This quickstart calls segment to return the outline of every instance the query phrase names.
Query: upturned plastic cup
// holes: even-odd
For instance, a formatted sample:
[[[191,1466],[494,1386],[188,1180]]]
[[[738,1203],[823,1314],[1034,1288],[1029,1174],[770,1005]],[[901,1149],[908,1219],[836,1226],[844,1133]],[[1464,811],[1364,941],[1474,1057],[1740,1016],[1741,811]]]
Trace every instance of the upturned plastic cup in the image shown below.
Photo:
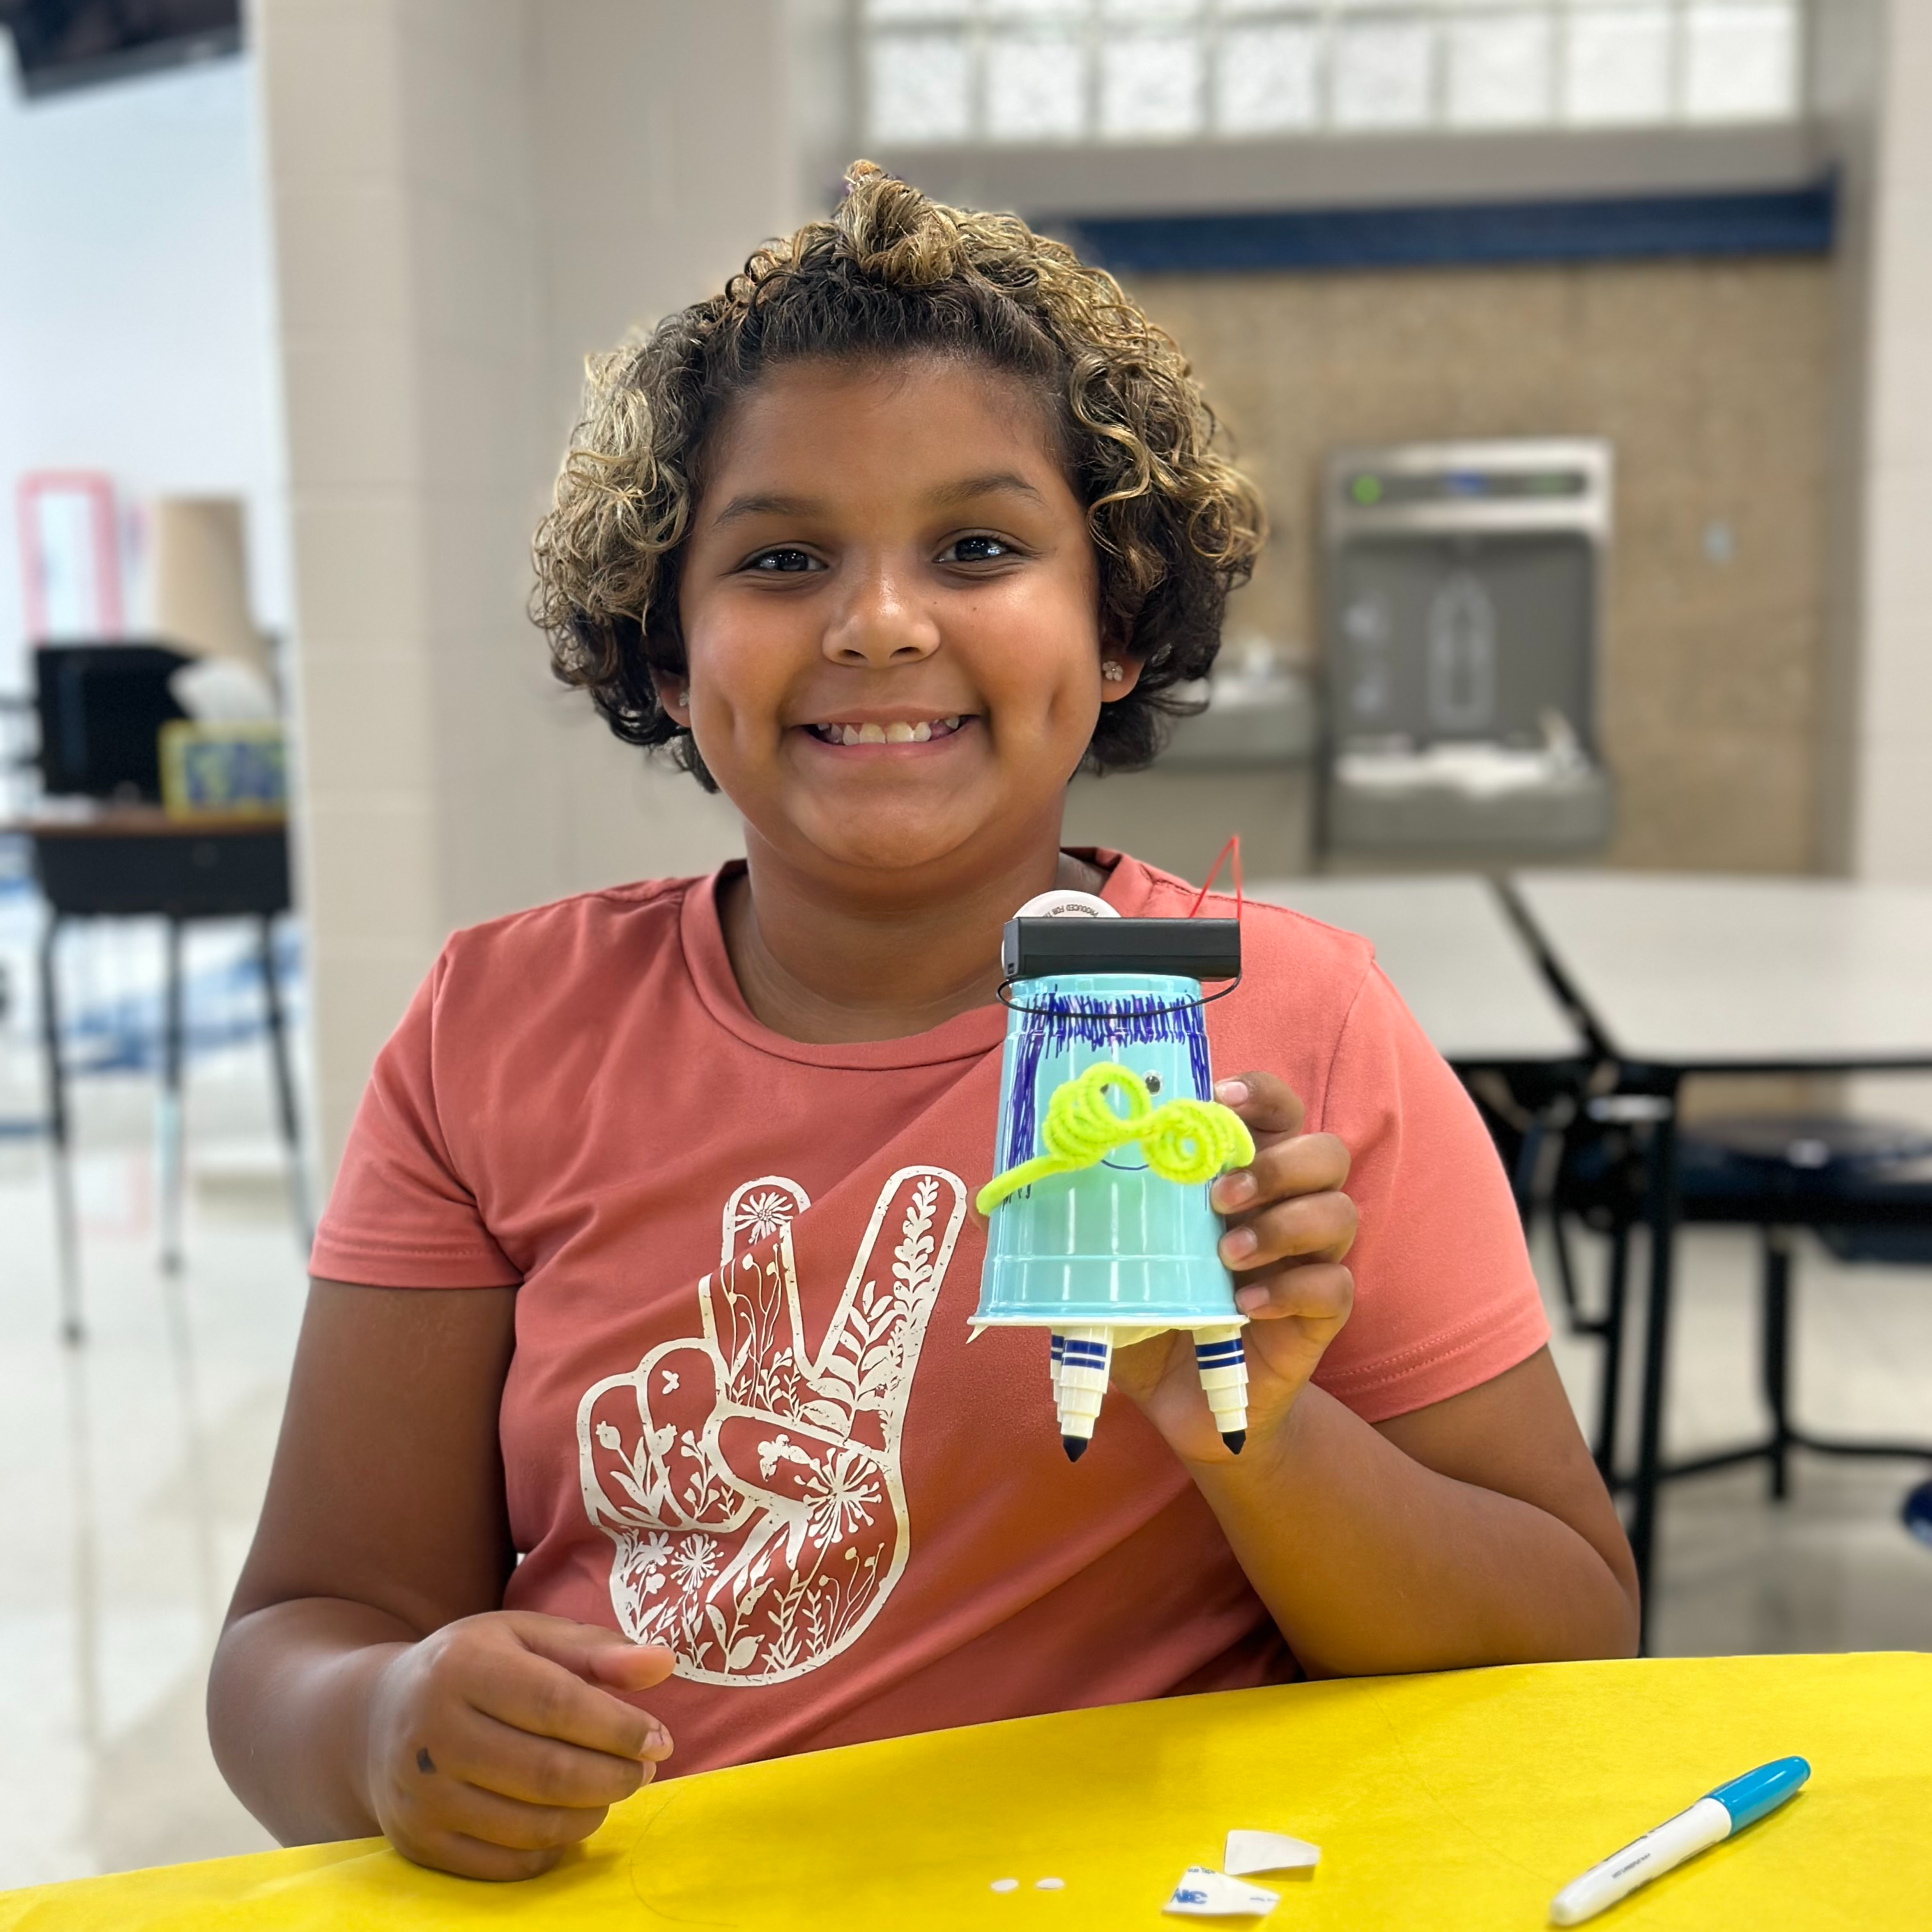
[[[1066,1328],[1095,1324],[1186,1329],[1243,1320],[1234,1306],[1232,1281],[1216,1252],[1223,1224],[1208,1203],[1209,1183],[1182,1185],[1149,1171],[1140,1146],[1130,1142],[1094,1166],[1038,1181],[993,1208],[976,1323]],[[995,1172],[1004,1172],[1042,1152],[1039,1130],[1054,1090],[1097,1063],[1115,1062],[1144,1079],[1156,1106],[1177,1097],[1211,1099],[1210,1065],[1200,983],[1190,977],[1134,974],[1082,974],[1015,982],[1004,1052]]]

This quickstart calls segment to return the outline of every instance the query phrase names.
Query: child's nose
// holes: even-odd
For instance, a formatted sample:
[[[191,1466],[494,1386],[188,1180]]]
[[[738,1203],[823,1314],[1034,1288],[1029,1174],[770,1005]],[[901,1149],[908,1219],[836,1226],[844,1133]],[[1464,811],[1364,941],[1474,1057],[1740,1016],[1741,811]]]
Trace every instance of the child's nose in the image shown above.
[[[825,634],[823,648],[833,662],[857,668],[877,668],[918,662],[936,652],[940,641],[939,628],[932,614],[906,592],[892,573],[883,571],[868,574],[855,585],[851,597],[835,615]]]

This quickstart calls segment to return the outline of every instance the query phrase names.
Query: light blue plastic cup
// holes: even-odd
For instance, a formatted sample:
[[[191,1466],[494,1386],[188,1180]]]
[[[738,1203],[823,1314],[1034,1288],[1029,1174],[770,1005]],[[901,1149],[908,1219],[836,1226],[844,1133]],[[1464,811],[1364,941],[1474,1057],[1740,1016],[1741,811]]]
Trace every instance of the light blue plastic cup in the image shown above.
[[[1216,1250],[1224,1225],[1208,1202],[1209,1183],[1182,1185],[1149,1172],[1139,1146],[1130,1142],[1095,1166],[1038,1181],[993,1208],[976,1323],[1068,1329],[1087,1325],[1186,1329],[1243,1321],[1233,1302],[1233,1284]],[[1097,1063],[1117,1063],[1144,1079],[1156,1106],[1175,1097],[1211,1100],[1211,1077],[1199,982],[1186,976],[1112,973],[1059,975],[1014,982],[1004,1048],[994,1172],[1004,1172],[1042,1152],[1039,1128],[1054,1090]]]

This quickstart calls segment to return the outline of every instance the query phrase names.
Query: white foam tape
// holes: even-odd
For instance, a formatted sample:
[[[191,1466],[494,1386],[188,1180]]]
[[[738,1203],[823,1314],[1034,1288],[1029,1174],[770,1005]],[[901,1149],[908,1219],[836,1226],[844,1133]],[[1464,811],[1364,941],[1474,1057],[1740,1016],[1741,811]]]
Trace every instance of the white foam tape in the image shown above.
[[[1162,1909],[1168,1915],[1208,1917],[1240,1915],[1257,1916],[1270,1912],[1279,1902],[1279,1894],[1215,1870],[1192,1866],[1186,1870]]]
[[[1223,1865],[1227,1874],[1236,1875],[1315,1867],[1320,1862],[1320,1848],[1309,1842],[1285,1834],[1258,1830],[1237,1829],[1228,1832]]]

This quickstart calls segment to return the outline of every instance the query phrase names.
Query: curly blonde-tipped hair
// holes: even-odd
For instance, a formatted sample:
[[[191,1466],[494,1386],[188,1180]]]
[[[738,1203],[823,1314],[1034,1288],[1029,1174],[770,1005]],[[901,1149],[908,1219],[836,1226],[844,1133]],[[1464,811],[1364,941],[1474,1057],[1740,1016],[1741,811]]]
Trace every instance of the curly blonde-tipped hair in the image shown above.
[[[704,440],[728,406],[776,365],[808,360],[883,360],[911,354],[967,358],[1023,379],[1042,396],[1074,490],[1084,505],[1098,566],[1102,636],[1142,666],[1135,690],[1102,708],[1085,761],[1092,770],[1133,768],[1158,753],[1168,720],[1190,709],[1173,688],[1205,675],[1215,656],[1226,594],[1248,577],[1264,536],[1262,506],[1252,484],[1215,447],[1216,422],[1179,350],[1106,274],[1014,217],[957,211],[863,160],[854,164],[836,213],[759,248],[720,294],[669,316],[649,338],[592,362],[585,406],[536,542],[533,614],[549,638],[556,675],[588,692],[617,736],[642,747],[670,746],[676,761],[715,790],[688,733],[662,710],[651,676],[686,674],[676,596],[679,568],[698,499]]]

